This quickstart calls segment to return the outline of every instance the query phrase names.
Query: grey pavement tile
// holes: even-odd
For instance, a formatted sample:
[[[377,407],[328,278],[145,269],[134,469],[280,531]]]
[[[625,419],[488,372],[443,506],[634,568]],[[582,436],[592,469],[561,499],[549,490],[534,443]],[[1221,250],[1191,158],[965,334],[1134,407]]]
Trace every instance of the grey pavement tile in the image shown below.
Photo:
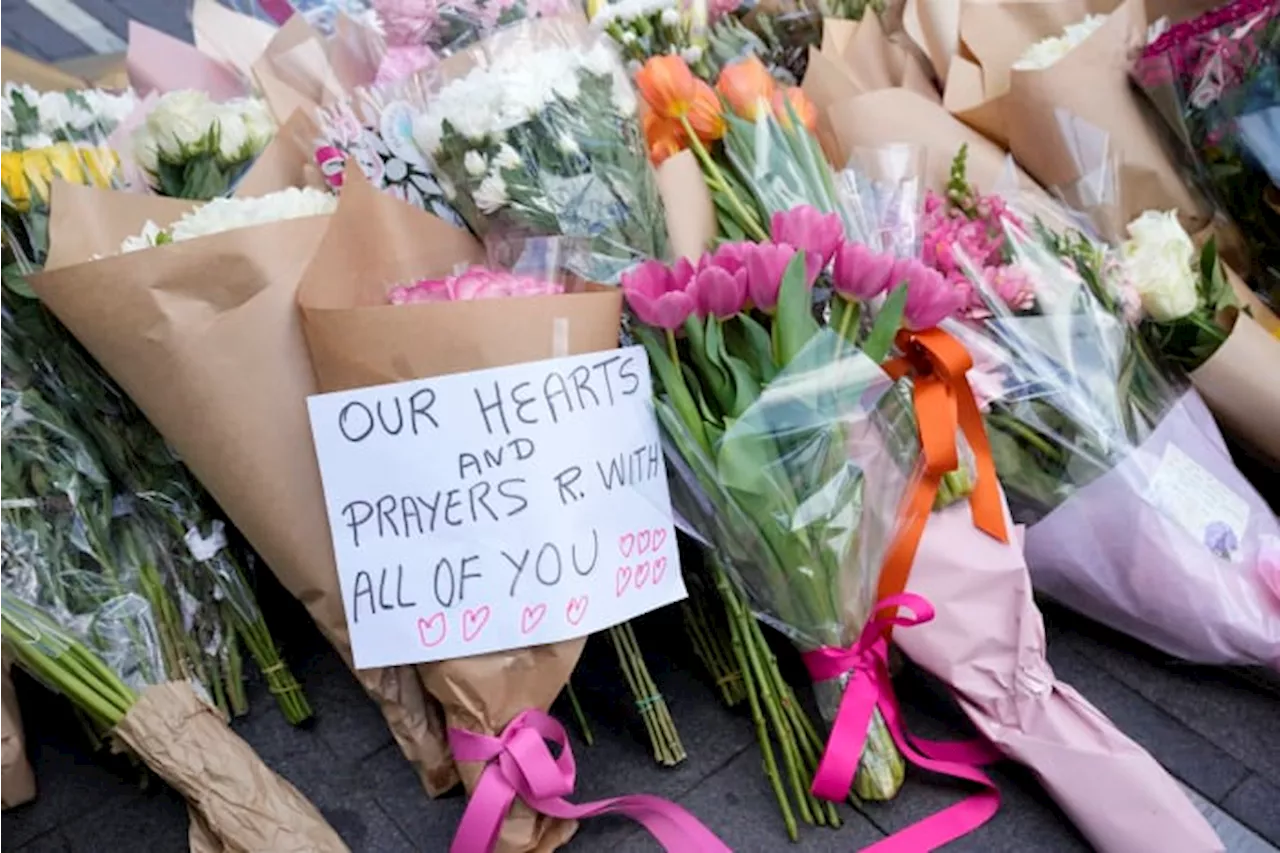
[[[1064,636],[1067,644],[1155,705],[1275,784],[1280,786],[1280,728],[1274,721],[1280,718],[1280,694],[1268,690],[1265,685],[1252,683],[1230,670],[1172,662],[1161,665],[1159,653],[1142,649],[1104,629],[1081,622],[1079,629]],[[1199,788],[1215,800],[1215,793]]]
[[[375,703],[366,693],[338,655],[328,645],[318,645],[308,658],[300,662],[293,670],[304,686],[315,713],[314,729],[319,738],[341,759],[358,759],[370,756],[392,741],[392,736],[384,718]],[[306,630],[315,631],[309,624]]]
[[[189,820],[186,804],[179,794],[157,782],[153,790],[129,804],[92,817],[81,817],[64,829],[73,853],[90,853],[139,849],[139,840],[144,839],[148,853],[178,853],[189,848],[188,834]]]
[[[423,788],[416,773],[396,745],[392,744],[358,763],[354,777],[359,785],[375,799],[404,836],[421,849],[445,849],[467,803],[459,789],[433,800]]]
[[[1048,658],[1058,677],[1075,688],[1112,720],[1119,729],[1145,748],[1173,774],[1213,800],[1218,801],[1245,778],[1249,771],[1241,761],[1170,714],[1166,708],[1156,704],[1110,674],[1088,647],[1081,648],[1076,641],[1079,635],[1065,633],[1048,649]]]
[[[40,58],[55,62],[75,57],[90,52],[88,47],[40,12],[25,2],[14,7],[4,9],[4,32],[13,34],[28,44],[34,46]]]
[[[1257,775],[1252,775],[1233,790],[1222,802],[1222,807],[1230,814],[1275,845],[1280,845],[1280,786],[1275,785]]]
[[[762,769],[760,751],[754,745],[680,800],[681,804],[738,853],[773,853],[784,850],[794,850],[798,853],[857,850],[881,839],[882,835],[868,820],[846,806],[839,808],[843,825],[837,829],[800,825],[800,842],[793,846],[789,842],[770,787]],[[661,849],[645,832],[601,819],[587,822],[566,851],[612,849],[618,853],[637,853]]]

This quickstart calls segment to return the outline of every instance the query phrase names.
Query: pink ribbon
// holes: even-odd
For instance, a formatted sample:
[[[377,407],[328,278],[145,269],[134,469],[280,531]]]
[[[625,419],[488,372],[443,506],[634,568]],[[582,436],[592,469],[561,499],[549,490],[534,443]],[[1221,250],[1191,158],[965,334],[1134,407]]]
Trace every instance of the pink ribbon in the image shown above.
[[[909,627],[929,622],[936,615],[932,606],[920,596],[905,592],[882,600],[855,645],[847,649],[825,648],[804,654],[803,659],[814,681],[830,680],[850,674],[824,754],[810,789],[815,796],[838,803],[848,797],[868,733],[873,711],[878,707],[892,738],[908,761],[925,770],[977,783],[985,789],[865,849],[879,853],[933,850],[978,828],[998,812],[1000,799],[997,787],[979,768],[1002,757],[994,747],[982,740],[958,742],[909,741],[904,731],[900,708],[894,695],[888,668],[888,635],[894,626]],[[912,615],[898,616],[899,606],[912,610]],[[886,618],[878,615],[886,610],[894,614]]]
[[[650,795],[631,795],[575,805],[562,798],[574,789],[576,767],[564,727],[550,715],[532,708],[515,717],[499,738],[451,728],[448,737],[456,760],[488,763],[471,797],[450,848],[450,853],[488,853],[496,848],[502,821],[518,795],[533,811],[556,818],[574,820],[609,814],[624,814],[640,823],[671,853],[731,853],[730,849],[688,812],[672,802]],[[553,758],[548,741],[559,747],[559,755]]]

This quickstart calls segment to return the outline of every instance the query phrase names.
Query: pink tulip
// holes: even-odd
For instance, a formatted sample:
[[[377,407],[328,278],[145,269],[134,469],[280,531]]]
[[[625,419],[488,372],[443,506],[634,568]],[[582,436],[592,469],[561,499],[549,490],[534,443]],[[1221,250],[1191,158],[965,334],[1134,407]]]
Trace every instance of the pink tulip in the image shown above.
[[[802,205],[789,211],[776,213],[771,218],[771,237],[774,242],[787,244],[806,252],[806,261],[810,279],[815,279],[820,272],[826,268],[843,240],[844,234],[843,223],[837,214],[821,214],[814,206]]]
[[[907,294],[904,315],[907,327],[914,330],[932,328],[944,319],[957,313],[963,306],[963,296],[947,282],[942,275],[914,258],[896,260],[891,272],[891,288],[906,282]]]
[[[835,290],[850,299],[860,301],[870,300],[886,290],[890,284],[890,276],[895,260],[891,254],[874,252],[865,245],[854,243],[844,243],[837,251],[834,262],[832,280]]]
[[[730,273],[735,274],[746,267],[746,260],[756,248],[755,244],[748,242],[727,242],[721,244],[712,254],[703,256],[700,262],[700,266],[711,265],[722,269]]]
[[[694,310],[694,301],[686,290],[692,277],[693,267],[686,260],[678,263],[674,272],[661,262],[650,259],[622,276],[621,285],[625,298],[638,319],[647,325],[669,330],[678,329]]]
[[[782,244],[760,244],[747,256],[746,263],[748,292],[753,305],[764,311],[771,311],[776,305],[783,275],[796,250],[793,246]]]
[[[707,266],[698,272],[687,291],[693,299],[698,316],[705,317],[709,314],[725,320],[743,310],[747,296],[747,271],[741,268],[734,275],[719,266]]]

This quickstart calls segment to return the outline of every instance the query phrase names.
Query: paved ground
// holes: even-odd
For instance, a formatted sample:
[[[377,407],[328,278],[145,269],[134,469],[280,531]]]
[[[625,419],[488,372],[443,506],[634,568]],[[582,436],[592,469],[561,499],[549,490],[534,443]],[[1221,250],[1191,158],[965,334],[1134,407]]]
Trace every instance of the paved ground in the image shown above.
[[[1145,747],[1190,789],[1234,853],[1275,852],[1280,844],[1280,682],[1170,662],[1161,656],[1059,610],[1047,609],[1053,667]],[[575,681],[598,738],[593,748],[576,741],[580,794],[596,797],[643,791],[678,799],[706,821],[734,850],[854,850],[957,798],[958,789],[912,774],[899,799],[861,814],[845,808],[841,831],[808,829],[797,848],[787,848],[746,717],[721,707],[676,642],[684,635],[665,613],[642,623],[641,638],[690,752],[689,762],[673,771],[654,766],[645,750],[641,723],[623,700],[608,644],[592,642]],[[266,760],[312,799],[355,851],[374,853],[444,849],[464,803],[459,796],[429,802],[369,701],[291,601],[268,578],[260,591],[289,658],[319,714],[308,730],[289,729],[261,685],[255,685],[253,712],[234,726]],[[4,814],[0,843],[4,851],[93,853],[125,849],[178,852],[186,847],[186,814],[180,798],[153,780],[143,789],[137,771],[124,762],[91,755],[64,706],[18,675],[32,758],[41,788],[37,802]],[[57,62],[109,47],[133,17],[179,36],[190,37],[184,2],[176,0],[13,0],[2,0],[4,45]],[[1011,765],[995,770],[1005,802],[993,822],[951,848],[978,852],[1088,850],[1031,776]],[[898,681],[913,727],[922,735],[965,732],[958,713],[924,676],[909,670]],[[570,849],[636,851],[655,846],[629,822],[604,818],[586,826]]]

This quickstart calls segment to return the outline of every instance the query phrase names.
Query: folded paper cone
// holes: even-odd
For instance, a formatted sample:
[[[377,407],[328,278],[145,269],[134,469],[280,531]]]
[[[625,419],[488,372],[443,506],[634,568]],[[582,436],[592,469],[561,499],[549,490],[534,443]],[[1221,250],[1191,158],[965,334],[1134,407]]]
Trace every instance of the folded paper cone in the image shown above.
[[[1230,336],[1209,359],[1191,374],[1192,382],[1212,411],[1228,430],[1252,447],[1265,453],[1274,464],[1280,465],[1280,386],[1273,371],[1280,363],[1280,341],[1246,314],[1238,314]]]
[[[23,728],[18,702],[10,676],[10,665],[7,659],[3,663],[2,684],[0,688],[0,760],[0,802],[5,809],[31,801],[36,796],[36,786],[33,772],[26,755]]]
[[[284,586],[305,605],[320,629],[349,664],[351,654],[305,402],[316,387],[296,305],[297,282],[326,229],[325,219],[316,217],[274,223],[118,256],[121,240],[140,231],[148,220],[167,225],[192,206],[186,201],[92,189],[58,182],[53,189],[50,257],[44,273],[31,279],[34,290],[135,401],[261,555]],[[443,792],[457,781],[443,745],[441,710],[429,701],[412,667],[357,672],[360,682],[378,702],[393,733],[431,793]]]
[[[1260,553],[1268,539],[1280,540],[1280,522],[1264,500],[1237,469],[1207,408],[1194,390],[1189,390],[1165,415],[1148,437],[1110,470],[1078,490],[1027,530],[1025,555],[1036,589],[1082,614],[1180,658],[1199,663],[1263,666],[1280,672],[1280,606],[1263,579]],[[1202,509],[1211,510],[1210,518],[1225,524],[1235,546],[1230,557],[1216,555],[1209,547],[1213,524],[1202,521]],[[1165,509],[1195,504],[1196,510],[1185,516],[1206,528],[1192,531]],[[1171,485],[1163,485],[1160,471],[1166,465],[1175,466]]]
[[[919,145],[927,150],[927,186],[939,192],[945,192],[952,161],[962,145],[968,145],[968,173],[970,182],[988,192],[1001,181],[1007,169],[1008,155],[993,143],[949,114],[942,106],[915,93],[901,89],[888,89],[862,95],[834,105],[829,111],[832,127],[840,146],[840,162],[847,162],[849,156],[856,148],[872,148],[901,143]],[[1019,185],[1028,191],[1043,194],[1035,182],[1018,170]]]
[[[484,252],[471,235],[372,187],[358,170],[349,170],[327,235],[298,288],[307,338],[321,390],[334,391],[616,348],[621,310],[621,293],[613,288],[553,296],[397,305],[387,304],[387,292],[396,285],[451,274],[457,266],[484,262]],[[419,665],[426,688],[442,703],[448,726],[490,735],[501,733],[516,715],[530,707],[546,710],[562,689],[578,661],[585,639]],[[498,849],[507,852],[554,849],[568,840],[576,825],[535,814],[519,802],[504,821]],[[458,768],[469,790],[477,783],[483,766],[469,763]]]
[[[297,111],[278,129],[273,139],[254,161],[250,168],[236,185],[234,194],[239,197],[254,197],[292,187],[308,187],[324,190],[328,188],[311,151],[303,149],[304,141],[313,137],[314,123],[304,111]]]
[[[665,213],[669,237],[669,245],[673,255],[696,261],[713,243],[718,225],[713,201],[697,160],[691,151],[686,150],[667,159],[656,171],[656,178]]]
[[[968,505],[956,505],[933,515],[927,524],[907,588],[931,601],[938,613],[932,622],[895,632],[894,639],[910,658],[949,686],[978,730],[1011,759],[1027,766],[1090,843],[1104,853],[1158,850],[1167,853],[1204,853],[1226,849],[1172,776],[1071,687],[1058,680],[1046,660],[1043,619],[1032,597],[1031,581],[1018,544],[1003,544],[973,528]]]
[[[937,78],[945,83],[953,59],[960,47],[960,34],[961,0],[905,0],[902,16],[902,25],[905,32],[928,59]]]
[[[295,14],[278,29],[262,54],[252,65],[252,74],[278,124],[284,124],[295,111],[300,110],[309,114],[343,91],[330,64],[323,39],[302,15]]]
[[[128,28],[128,46],[126,64],[130,84],[142,95],[155,91],[164,93],[187,89],[203,91],[216,101],[223,101],[248,94],[248,86],[231,68],[203,54],[192,45],[131,19]]]
[[[189,682],[174,682],[147,687],[114,730],[114,734],[127,744],[147,765],[187,800],[193,822],[192,847],[231,853],[270,851],[277,853],[346,853],[348,848],[312,804],[287,781],[272,771],[245,741],[235,735],[213,708],[198,698]]]
[[[252,66],[265,50],[276,32],[275,27],[257,18],[236,11],[215,0],[195,0],[191,5],[191,21],[194,44],[201,53],[225,66],[233,69],[244,79],[250,79]]]

